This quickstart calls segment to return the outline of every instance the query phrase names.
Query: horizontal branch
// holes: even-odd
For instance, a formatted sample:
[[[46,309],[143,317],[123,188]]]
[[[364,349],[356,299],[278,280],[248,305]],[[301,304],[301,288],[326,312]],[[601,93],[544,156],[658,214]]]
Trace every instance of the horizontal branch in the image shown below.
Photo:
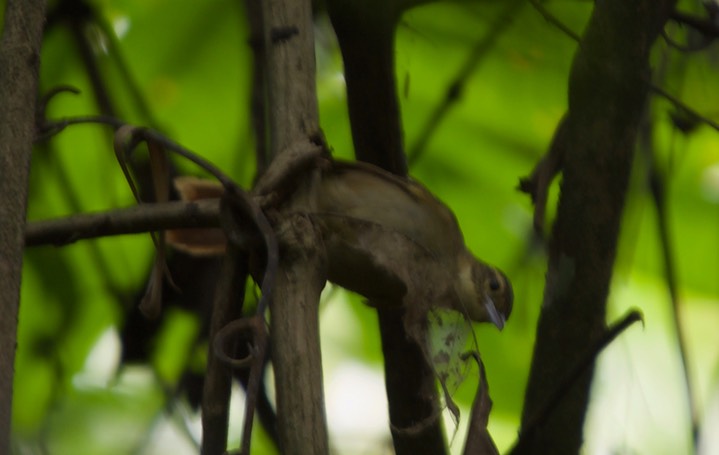
[[[31,222],[26,226],[25,247],[49,244],[60,246],[84,239],[127,234],[134,234],[169,229],[212,227],[219,227],[219,198],[189,202],[176,201],[164,203],[147,203],[131,207],[96,213],[86,213],[55,219]]]

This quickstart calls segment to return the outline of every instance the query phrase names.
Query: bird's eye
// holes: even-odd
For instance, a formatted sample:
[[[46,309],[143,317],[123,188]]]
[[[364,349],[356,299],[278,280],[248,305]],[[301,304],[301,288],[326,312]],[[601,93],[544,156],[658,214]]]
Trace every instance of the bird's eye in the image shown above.
[[[498,279],[496,278],[491,278],[489,282],[489,286],[492,291],[496,291],[500,289],[501,285]]]

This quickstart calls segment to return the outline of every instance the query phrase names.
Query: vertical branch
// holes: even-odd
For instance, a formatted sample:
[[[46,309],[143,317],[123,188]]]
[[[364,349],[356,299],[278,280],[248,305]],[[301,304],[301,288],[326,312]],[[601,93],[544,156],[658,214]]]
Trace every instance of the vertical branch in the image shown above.
[[[344,66],[344,74],[347,87],[347,99],[355,154],[359,160],[374,164],[398,175],[407,175],[407,165],[404,152],[401,116],[395,77],[394,45],[396,25],[401,14],[392,1],[379,0],[363,2],[347,0],[333,0],[328,2],[330,17],[341,48]]]
[[[407,166],[403,146],[401,116],[395,78],[394,45],[395,29],[403,8],[417,2],[407,2],[403,5],[383,0],[360,2],[345,0],[333,0],[328,3],[330,16],[340,45],[344,62],[348,104],[356,159],[374,164],[398,175],[407,175]],[[417,433],[401,431],[428,419],[435,413],[438,400],[433,373],[420,348],[407,334],[403,322],[404,311],[401,304],[391,307],[378,308],[378,318],[384,358],[385,379],[394,447],[397,455],[434,454],[447,453],[441,420],[437,419]]]
[[[680,359],[684,377],[684,383],[688,409],[691,420],[692,441],[696,452],[699,435],[699,417],[692,388],[691,375],[685,334],[681,321],[678,281],[675,267],[669,223],[666,182],[666,177],[662,173],[655,157],[655,148],[652,135],[653,131],[651,121],[647,114],[640,136],[640,143],[641,149],[648,163],[648,184],[656,211],[659,240],[664,266],[665,279],[670,300]]]
[[[267,167],[267,145],[266,110],[265,97],[266,91],[265,87],[266,81],[264,65],[263,33],[262,26],[262,13],[260,3],[255,0],[245,0],[245,8],[249,30],[249,41],[252,53],[252,77],[250,89],[250,108],[252,127],[255,139],[256,173],[257,177],[261,176]]]
[[[414,164],[421,157],[432,137],[436,132],[454,104],[460,101],[466,85],[479,66],[495,46],[498,40],[511,25],[525,3],[525,0],[513,0],[506,2],[505,7],[479,41],[474,44],[468,57],[450,83],[445,94],[444,98],[431,114],[424,125],[419,131],[419,135],[407,153],[409,164]]]
[[[207,373],[204,383],[202,405],[202,421],[203,433],[201,451],[202,455],[221,455],[226,452],[229,418],[229,404],[231,392],[231,372],[228,366],[222,363],[215,354],[213,348],[213,343],[219,331],[228,324],[241,316],[247,273],[247,259],[246,254],[230,243],[227,248],[220,274],[218,278],[213,304],[209,333],[209,341],[207,367]]]
[[[319,237],[308,220],[301,217],[291,217],[280,221],[276,227],[281,246],[281,256],[274,297],[270,302],[271,324],[271,355],[274,367],[280,449],[285,454],[326,454],[329,450],[324,406],[318,311],[320,293],[325,283],[324,258]],[[311,0],[262,0],[264,64],[267,94],[267,121],[270,161],[283,160],[283,154],[296,144],[310,142],[318,136],[319,125],[315,78],[314,41]]]
[[[5,5],[4,25],[0,42],[0,122],[0,214],[0,296],[0,392],[0,452],[10,453],[13,378],[24,237],[28,179],[31,151],[35,133],[35,114],[41,38],[45,14],[45,2],[41,0],[6,0]]]
[[[262,2],[263,26],[263,48],[265,52],[265,72],[267,83],[269,146],[270,159],[275,160],[292,145],[299,142],[305,142],[316,136],[319,130],[319,118],[315,82],[315,67],[314,40],[311,2],[306,0],[271,0]]]
[[[599,338],[605,329],[606,299],[608,294],[621,218],[639,123],[645,106],[649,77],[649,53],[675,2],[671,0],[638,0],[632,3],[621,0],[608,0],[597,3],[574,60],[569,82],[569,111],[567,118],[563,164],[563,180],[557,216],[552,235],[545,293],[521,424],[525,427],[543,404],[547,392],[565,375],[594,339]],[[593,369],[589,368],[565,393],[565,397],[521,453],[543,453],[570,454],[579,453]]]
[[[282,241],[281,259],[274,298],[270,305],[271,321],[271,349],[277,401],[277,425],[281,453],[289,455],[319,454],[329,454],[324,402],[318,314],[320,294],[325,282],[324,258],[321,243],[309,220],[301,216],[287,219],[278,229],[278,238]]]

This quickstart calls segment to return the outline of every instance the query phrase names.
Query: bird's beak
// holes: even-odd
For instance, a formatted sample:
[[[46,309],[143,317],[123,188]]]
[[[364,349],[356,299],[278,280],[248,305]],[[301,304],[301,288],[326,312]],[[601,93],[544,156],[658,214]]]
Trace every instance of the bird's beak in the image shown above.
[[[491,298],[487,298],[484,303],[488,314],[489,320],[491,322],[501,331],[504,326],[506,321],[504,317],[498,312],[494,303]]]

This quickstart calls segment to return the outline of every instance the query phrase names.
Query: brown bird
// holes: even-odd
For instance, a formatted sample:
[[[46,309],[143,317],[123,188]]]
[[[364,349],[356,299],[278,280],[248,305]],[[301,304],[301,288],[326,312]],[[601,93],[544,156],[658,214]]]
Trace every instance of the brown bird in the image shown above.
[[[279,205],[279,211],[306,214],[319,226],[327,253],[327,280],[366,297],[375,306],[402,303],[407,307],[407,328],[423,326],[428,312],[434,307],[456,310],[475,322],[491,322],[501,330],[512,310],[513,297],[511,285],[504,273],[473,256],[466,248],[461,230],[453,213],[423,186],[411,180],[395,176],[369,164],[330,161],[328,165],[319,167],[300,182],[289,198]],[[197,179],[184,177],[176,180],[176,186],[183,199],[190,200],[220,196],[221,186]],[[222,251],[223,245],[213,240],[213,245],[194,244],[197,240],[218,239],[217,234],[196,233],[193,241],[176,232],[168,234],[168,241],[186,250],[212,252]]]
[[[328,253],[328,280],[377,302],[402,300],[409,307],[417,308],[417,317],[427,317],[423,313],[434,306],[456,310],[477,322],[491,322],[501,330],[512,310],[513,297],[511,285],[503,273],[473,256],[466,248],[461,230],[452,211],[419,183],[396,176],[369,164],[334,162],[326,169],[322,170],[319,178],[313,180],[298,197],[293,206],[306,210],[321,226]]]

